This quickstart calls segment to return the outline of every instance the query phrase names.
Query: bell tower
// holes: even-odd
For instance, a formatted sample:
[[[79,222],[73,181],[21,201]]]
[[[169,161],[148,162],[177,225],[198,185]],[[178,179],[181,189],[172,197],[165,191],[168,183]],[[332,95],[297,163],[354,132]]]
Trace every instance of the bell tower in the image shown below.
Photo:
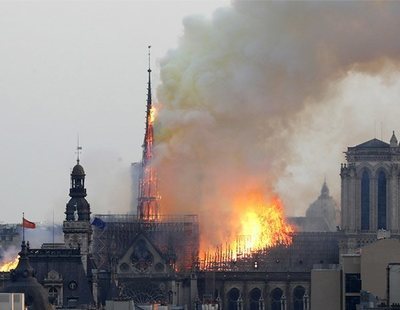
[[[85,176],[84,168],[80,164],[79,153],[82,149],[78,142],[77,151],[77,163],[73,168],[71,174],[71,182],[69,196],[71,197],[69,201],[66,205],[66,218],[63,223],[64,241],[66,246],[70,248],[79,248],[81,253],[82,260],[86,273],[87,271],[87,264],[90,247],[92,232],[92,228],[90,222],[90,204],[86,201]]]

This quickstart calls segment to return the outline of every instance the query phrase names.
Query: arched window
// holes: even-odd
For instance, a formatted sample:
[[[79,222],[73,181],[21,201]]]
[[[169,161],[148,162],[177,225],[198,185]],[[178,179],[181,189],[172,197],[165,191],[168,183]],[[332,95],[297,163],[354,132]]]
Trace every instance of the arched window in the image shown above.
[[[281,298],[283,294],[283,292],[280,288],[276,288],[271,292],[270,296],[271,298],[271,310],[281,310]]]
[[[51,287],[49,290],[48,297],[50,303],[54,305],[58,305],[58,291],[55,287]]]
[[[378,225],[377,229],[387,229],[386,215],[387,209],[387,182],[385,173],[382,171],[380,171],[378,177]]]
[[[240,291],[236,288],[232,288],[228,293],[228,310],[237,310],[238,307],[237,302],[240,295]]]
[[[260,309],[260,305],[261,291],[259,288],[255,288],[251,290],[249,294],[250,304],[250,310],[258,310]]]
[[[301,286],[296,286],[293,291],[293,309],[296,310],[303,310],[303,298],[305,294],[305,288]]]
[[[361,230],[369,230],[370,228],[369,220],[370,216],[370,179],[369,175],[367,171],[364,171],[362,175],[361,184]]]

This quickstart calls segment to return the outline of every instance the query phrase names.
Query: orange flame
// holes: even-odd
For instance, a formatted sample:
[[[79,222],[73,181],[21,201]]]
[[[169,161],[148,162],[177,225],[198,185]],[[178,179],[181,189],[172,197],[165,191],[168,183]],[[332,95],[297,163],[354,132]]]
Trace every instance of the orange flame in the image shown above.
[[[291,235],[294,231],[293,227],[285,222],[283,209],[281,201],[275,197],[268,203],[264,204],[258,201],[257,197],[253,197],[243,204],[244,213],[241,219],[241,231],[239,235],[248,236],[245,246],[243,250],[246,253],[272,247],[279,244],[290,245],[292,240]]]
[[[0,267],[0,272],[8,272],[17,267],[19,261],[19,257],[17,256],[16,258],[12,260],[1,264]]]
[[[150,114],[149,119],[150,124],[153,124],[155,120],[157,113],[157,111],[153,105],[150,110]]]
[[[207,262],[203,262],[206,267],[212,260],[221,261],[228,261],[251,255],[256,252],[263,251],[278,245],[282,245],[289,246],[292,242],[292,235],[295,229],[285,221],[284,211],[282,203],[278,197],[270,198],[267,203],[264,195],[254,191],[236,199],[233,204],[233,210],[236,210],[230,229],[232,229],[236,235],[233,240],[228,241],[226,245],[213,250],[209,250],[202,254]]]

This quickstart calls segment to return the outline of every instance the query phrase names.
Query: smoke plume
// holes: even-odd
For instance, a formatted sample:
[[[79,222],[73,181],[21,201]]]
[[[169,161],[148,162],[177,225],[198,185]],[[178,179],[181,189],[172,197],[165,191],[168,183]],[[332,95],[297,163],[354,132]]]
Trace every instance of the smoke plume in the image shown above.
[[[294,165],[305,162],[303,154],[307,153],[307,163],[319,168],[309,167],[318,191],[323,179],[323,167],[328,164],[335,166],[325,171],[338,171],[339,162],[327,163],[323,156],[333,151],[328,142],[333,142],[335,151],[343,152],[349,140],[323,141],[328,137],[336,137],[329,129],[309,126],[321,126],[318,113],[328,122],[352,118],[342,114],[346,112],[338,99],[342,82],[357,74],[373,76],[397,67],[400,53],[398,34],[400,27],[400,2],[360,2],[314,2],[243,1],[233,3],[231,7],[217,10],[211,19],[195,16],[184,19],[184,33],[177,48],[169,52],[161,62],[161,85],[158,90],[159,110],[156,128],[156,162],[160,175],[163,212],[188,213],[199,214],[203,240],[212,240],[216,244],[223,242],[225,237],[235,233],[236,221],[242,209],[232,207],[238,198],[255,191],[261,191],[267,200],[278,193],[286,203],[291,204],[291,214],[300,213],[295,209],[313,201],[305,187],[311,184],[295,184],[290,173],[295,173]],[[343,123],[338,123],[332,130],[348,136],[352,133],[342,129]],[[317,155],[308,153],[317,150]],[[362,137],[362,130],[356,133]]]

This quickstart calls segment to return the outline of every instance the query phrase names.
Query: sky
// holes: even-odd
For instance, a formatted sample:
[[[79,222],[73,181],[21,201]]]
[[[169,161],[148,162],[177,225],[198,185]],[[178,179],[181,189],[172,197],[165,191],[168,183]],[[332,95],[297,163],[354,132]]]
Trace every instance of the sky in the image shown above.
[[[86,183],[89,202],[94,213],[119,212],[124,213],[130,211],[131,194],[130,163],[140,161],[143,138],[147,79],[147,46],[152,45],[153,86],[158,84],[158,61],[168,50],[176,45],[183,31],[182,20],[184,16],[195,14],[209,16],[219,6],[230,5],[228,1],[33,1],[0,1],[0,123],[0,143],[2,151],[0,169],[4,178],[1,182],[0,203],[2,211],[0,222],[19,222],[23,211],[27,218],[36,221],[51,221],[53,214],[57,222],[63,220],[68,199],[70,172],[76,161],[77,134],[82,146],[81,162],[87,175]]]
[[[398,105],[400,100],[398,28],[396,12],[400,9],[396,2],[328,2],[291,2],[275,3],[246,1],[236,5],[226,1],[0,1],[0,134],[1,156],[0,205],[3,211],[0,222],[19,222],[23,211],[32,222],[63,220],[68,197],[70,173],[76,158],[77,135],[83,148],[81,162],[86,172],[87,197],[93,213],[125,213],[131,211],[132,201],[131,163],[140,161],[143,141],[147,75],[147,46],[152,45],[152,65],[155,102],[163,101],[165,109],[160,112],[158,128],[160,162],[167,162],[165,176],[179,168],[179,159],[186,159],[186,170],[174,179],[181,193],[189,195],[196,185],[186,180],[199,178],[198,169],[202,163],[205,176],[216,177],[214,191],[204,203],[211,206],[225,177],[239,182],[229,190],[235,191],[241,184],[243,173],[252,172],[282,198],[287,215],[302,216],[311,202],[317,198],[325,177],[335,201],[340,202],[340,163],[345,161],[343,153],[347,148],[376,137],[388,141],[394,129],[400,135]],[[236,162],[244,163],[239,177]],[[169,136],[168,130],[183,133]],[[168,162],[172,153],[177,162]]]

